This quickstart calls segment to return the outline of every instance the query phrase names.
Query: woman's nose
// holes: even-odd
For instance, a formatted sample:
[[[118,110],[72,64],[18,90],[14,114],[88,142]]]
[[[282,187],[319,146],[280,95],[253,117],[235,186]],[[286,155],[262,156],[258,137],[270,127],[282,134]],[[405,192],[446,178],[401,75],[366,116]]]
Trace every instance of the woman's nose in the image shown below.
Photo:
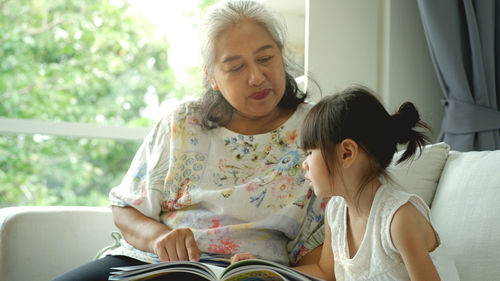
[[[250,87],[251,86],[260,86],[265,79],[265,77],[259,66],[255,65],[254,65],[250,67],[249,80]]]

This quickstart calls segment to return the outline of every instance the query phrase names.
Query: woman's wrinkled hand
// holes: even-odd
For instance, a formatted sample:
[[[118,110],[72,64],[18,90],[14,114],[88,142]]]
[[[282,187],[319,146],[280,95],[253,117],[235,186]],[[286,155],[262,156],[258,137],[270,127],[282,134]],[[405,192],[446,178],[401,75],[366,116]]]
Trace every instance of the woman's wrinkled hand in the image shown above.
[[[250,259],[256,259],[256,258],[253,254],[249,253],[237,253],[231,257],[231,264],[235,263],[239,261]]]
[[[155,254],[159,257],[160,261],[177,261],[182,260],[199,261],[200,257],[200,251],[196,243],[192,230],[189,228],[178,228],[162,233],[154,242],[153,248]]]

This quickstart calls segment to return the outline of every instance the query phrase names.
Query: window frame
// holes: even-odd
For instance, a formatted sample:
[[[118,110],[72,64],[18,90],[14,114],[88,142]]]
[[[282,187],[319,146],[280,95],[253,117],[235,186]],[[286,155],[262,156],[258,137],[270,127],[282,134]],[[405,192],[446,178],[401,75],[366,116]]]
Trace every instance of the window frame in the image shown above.
[[[17,135],[26,134],[33,135],[38,134],[52,136],[105,139],[133,141],[142,141],[151,129],[152,128],[126,127],[118,127],[95,124],[71,122],[64,122],[34,119],[21,119],[0,117],[0,134],[12,134]]]

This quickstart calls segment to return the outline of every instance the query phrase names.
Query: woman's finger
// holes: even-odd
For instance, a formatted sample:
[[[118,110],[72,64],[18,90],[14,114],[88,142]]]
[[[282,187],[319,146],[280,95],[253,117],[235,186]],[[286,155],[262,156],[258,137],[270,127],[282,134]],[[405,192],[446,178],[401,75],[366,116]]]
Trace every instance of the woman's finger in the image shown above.
[[[169,261],[169,257],[167,252],[165,248],[166,247],[160,247],[155,251],[161,262],[162,261]]]
[[[166,249],[168,254],[169,260],[170,261],[178,261],[179,259],[177,254],[176,243],[175,241],[171,241],[168,243],[166,243]]]
[[[181,237],[184,239],[178,239],[176,242],[176,252],[179,259],[180,260],[188,260],[188,255],[187,251],[184,237]]]
[[[199,261],[201,253],[194,238],[194,236],[190,235],[185,240],[188,257],[190,261]]]

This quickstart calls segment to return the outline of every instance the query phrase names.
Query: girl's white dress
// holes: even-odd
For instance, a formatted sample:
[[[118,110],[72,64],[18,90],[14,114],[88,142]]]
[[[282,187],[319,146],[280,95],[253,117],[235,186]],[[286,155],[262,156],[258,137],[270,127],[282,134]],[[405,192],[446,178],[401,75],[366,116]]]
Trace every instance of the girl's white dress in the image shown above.
[[[335,262],[335,272],[336,280],[371,280],[375,281],[398,280],[410,280],[406,268],[398,251],[393,244],[390,233],[390,224],[395,213],[404,203],[411,202],[430,222],[430,210],[423,200],[416,195],[405,192],[387,184],[383,184],[376,193],[370,212],[364,237],[358,251],[352,259],[349,255],[349,248],[346,237],[346,225],[347,205],[342,197],[332,197],[327,206],[326,214],[332,235],[332,246]],[[439,246],[430,253],[433,262],[442,280],[450,281],[459,280],[458,274],[453,261],[447,254],[438,236]]]

